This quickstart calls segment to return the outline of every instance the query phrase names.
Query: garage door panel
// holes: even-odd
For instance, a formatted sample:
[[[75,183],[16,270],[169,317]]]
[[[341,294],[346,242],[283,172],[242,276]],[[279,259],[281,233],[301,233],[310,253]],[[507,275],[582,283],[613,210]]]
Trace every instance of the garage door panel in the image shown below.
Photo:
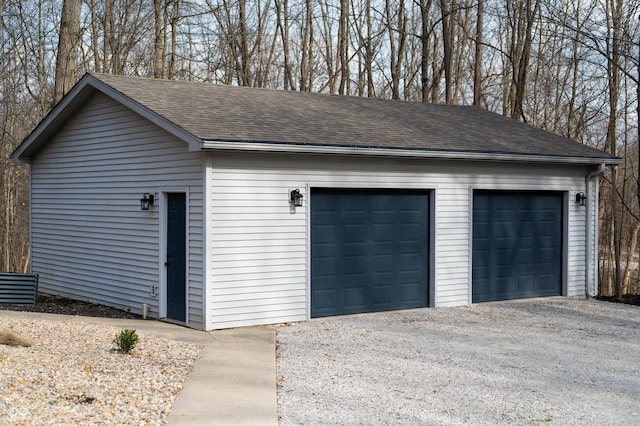
[[[351,275],[360,275],[365,273],[366,267],[366,259],[363,255],[359,255],[353,256],[345,255],[343,259],[344,259],[344,266],[343,268],[344,274]]]
[[[534,289],[535,291],[535,277],[532,275],[527,275],[523,273],[517,277],[517,289],[523,292],[523,293],[527,293],[530,289]]]
[[[510,249],[495,249],[495,266],[506,266],[510,269],[514,262],[514,252]]]
[[[562,210],[563,196],[559,193],[476,191],[474,198],[472,280],[474,302],[552,295],[560,294],[562,286]]]
[[[411,304],[415,300],[420,298],[424,291],[423,283],[419,280],[414,281],[416,282],[411,283],[407,283],[400,286],[399,300],[401,304]],[[404,307],[404,305],[401,306]]]
[[[546,248],[541,246],[538,256],[539,261],[541,265],[550,265],[554,267],[557,267],[556,260],[556,256],[557,254],[553,247]]]
[[[475,238],[474,236],[473,244],[474,251],[475,250],[485,250],[490,248],[491,240],[487,237],[483,237]],[[474,234],[475,236],[475,228],[474,230]]]
[[[517,252],[515,260],[516,264],[522,265],[524,264],[528,265],[533,258],[534,256],[534,250],[529,248],[530,249],[521,249],[517,250]]]
[[[384,223],[386,224],[373,224],[373,237],[375,241],[380,242],[392,242],[394,239],[394,228],[393,224]]]
[[[354,224],[344,224],[342,228],[344,242],[351,243],[359,243],[363,242],[366,238],[366,234],[365,227],[359,223]],[[340,232],[340,230],[337,231]]]
[[[485,239],[483,240],[488,240],[489,236],[491,235],[490,228],[489,229],[490,223],[487,221],[479,221],[476,225],[478,229],[476,234],[476,230],[474,227],[474,237],[478,239],[479,241]]]
[[[519,223],[517,231],[519,238],[526,238],[530,240],[528,241],[534,240],[536,235],[540,235],[534,223]]]
[[[317,258],[312,262],[312,266],[317,272],[317,278],[327,277],[331,277],[332,278],[336,276],[337,269],[337,265],[334,256],[330,257]]]
[[[546,293],[542,295],[555,295],[557,290],[554,284],[554,279],[555,273],[544,273],[544,272],[539,275],[539,287],[540,291]]]
[[[316,230],[317,234],[317,238],[316,245],[325,244],[335,244],[337,240],[336,239],[336,227],[333,225],[328,225],[318,224]]]
[[[322,290],[320,289],[316,289],[315,296],[312,302],[313,309],[317,312],[330,312],[336,304],[337,302],[338,304],[336,291],[333,289]]]
[[[522,234],[526,234],[523,232],[518,232],[517,235],[517,241],[515,241],[515,247],[518,248],[523,248],[528,249],[536,245],[536,239],[532,236],[524,235]]]
[[[428,302],[428,252],[429,194],[424,192],[384,190],[345,190],[311,189],[311,295],[312,317],[426,306]],[[332,286],[334,293],[333,306],[325,305],[329,299],[324,293],[322,307],[315,303],[317,290],[324,291],[326,285]],[[318,268],[336,270],[333,283],[318,283],[318,278],[323,278],[326,273]],[[331,231],[335,234],[329,238],[318,233]],[[327,261],[344,266],[330,268]],[[325,256],[321,262],[315,262],[316,256]],[[334,257],[328,256],[327,250],[334,250]],[[360,287],[353,288],[352,277]],[[335,240],[334,246],[322,243]],[[316,215],[317,208],[321,215]]]
[[[424,260],[419,253],[412,253],[408,254],[397,254],[398,267],[401,271],[410,272],[418,272],[422,270]]]
[[[512,292],[513,288],[512,279],[510,276],[503,276],[495,278],[495,283],[493,288],[488,289],[488,294],[492,293],[500,297],[504,298],[508,296]]]
[[[373,269],[374,273],[386,273],[393,272],[394,268],[393,255],[389,254],[390,255],[378,255],[374,256]]]
[[[372,303],[374,306],[379,308],[383,306],[392,304],[393,300],[394,290],[392,285],[383,285],[379,286],[373,286],[372,296],[373,298]]]
[[[351,310],[356,309],[361,309],[366,306],[366,288],[363,286],[349,286],[344,288],[344,304],[345,308]]]
[[[494,237],[497,240],[501,240],[506,243],[506,242],[510,242],[513,231],[512,227],[510,222],[502,221],[504,222],[499,222],[494,224]]]
[[[413,227],[400,227],[397,231],[398,241],[403,243],[399,244],[406,244],[413,243],[422,246],[423,242],[420,238],[421,235],[424,235],[424,228],[417,226]]]
[[[556,246],[558,242],[556,238],[553,236],[542,236],[542,237],[538,239],[538,246],[543,249],[555,249]]]

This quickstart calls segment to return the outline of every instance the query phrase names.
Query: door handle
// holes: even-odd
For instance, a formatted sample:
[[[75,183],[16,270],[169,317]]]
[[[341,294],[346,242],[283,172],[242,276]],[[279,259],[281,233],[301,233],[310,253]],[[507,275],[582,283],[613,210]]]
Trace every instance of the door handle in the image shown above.
[[[170,265],[170,261],[168,259],[164,264],[165,266],[169,266]]]

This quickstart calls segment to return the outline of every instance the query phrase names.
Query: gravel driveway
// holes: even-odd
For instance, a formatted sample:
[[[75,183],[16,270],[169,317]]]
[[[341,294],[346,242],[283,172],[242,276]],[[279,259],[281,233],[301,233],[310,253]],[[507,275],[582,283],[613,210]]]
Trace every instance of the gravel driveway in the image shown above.
[[[559,298],[475,305],[471,307],[425,309],[317,319],[278,328],[278,401],[281,424],[542,424],[625,425],[640,424],[640,307],[604,302]]]

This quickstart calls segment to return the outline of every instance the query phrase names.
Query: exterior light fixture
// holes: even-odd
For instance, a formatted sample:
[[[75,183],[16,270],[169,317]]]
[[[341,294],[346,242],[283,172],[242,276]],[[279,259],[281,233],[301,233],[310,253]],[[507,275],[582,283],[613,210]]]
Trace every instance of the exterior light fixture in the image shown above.
[[[586,198],[587,198],[584,192],[579,192],[575,194],[575,203],[579,205],[580,206],[585,206],[586,204]]]
[[[290,191],[290,197],[289,201],[294,207],[298,207],[303,205],[303,195],[301,194],[299,189],[295,189]]]
[[[154,204],[154,195],[149,193],[144,193],[141,199],[140,200],[140,204],[141,210],[145,211],[150,209],[148,208]]]

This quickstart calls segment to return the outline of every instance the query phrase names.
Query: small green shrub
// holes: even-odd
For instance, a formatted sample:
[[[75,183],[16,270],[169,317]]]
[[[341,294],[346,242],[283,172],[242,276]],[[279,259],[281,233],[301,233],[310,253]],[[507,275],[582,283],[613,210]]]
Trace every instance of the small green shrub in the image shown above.
[[[126,329],[117,334],[113,342],[118,348],[119,352],[123,354],[129,354],[136,346],[139,339],[136,330]]]

